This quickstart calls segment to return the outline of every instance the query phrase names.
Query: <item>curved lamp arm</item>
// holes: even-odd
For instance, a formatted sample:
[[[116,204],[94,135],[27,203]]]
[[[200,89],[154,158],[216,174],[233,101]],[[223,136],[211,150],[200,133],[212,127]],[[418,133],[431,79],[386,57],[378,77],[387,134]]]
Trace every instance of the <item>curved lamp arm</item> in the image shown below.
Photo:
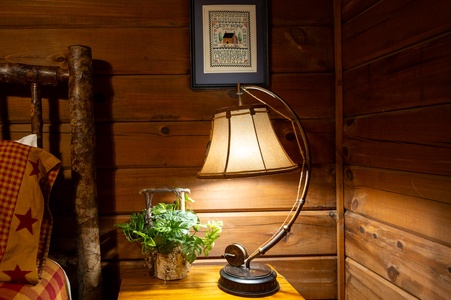
[[[274,246],[290,232],[292,226],[302,210],[308,190],[310,179],[310,164],[311,166],[310,151],[308,141],[304,130],[298,116],[288,103],[274,93],[268,90],[258,86],[241,86],[241,90],[242,90],[254,98],[271,108],[280,115],[292,122],[296,137],[296,139],[300,152],[304,159],[303,164],[303,171],[301,171],[296,200],[289,214],[283,224],[273,236],[247,257],[244,262],[247,269],[250,267],[250,262],[257,257],[264,254]],[[292,117],[288,117],[278,111],[254,95],[248,90],[256,90],[266,94],[281,102],[290,113]],[[304,148],[300,147],[303,142]]]

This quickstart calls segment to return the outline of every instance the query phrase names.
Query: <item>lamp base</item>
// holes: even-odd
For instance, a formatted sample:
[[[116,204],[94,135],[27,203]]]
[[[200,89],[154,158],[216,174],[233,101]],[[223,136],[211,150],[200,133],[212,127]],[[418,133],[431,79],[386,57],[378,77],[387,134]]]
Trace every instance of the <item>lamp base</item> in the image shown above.
[[[247,268],[243,266],[236,267],[236,266],[227,265],[222,269],[220,271],[220,278],[218,281],[218,287],[225,292],[234,295],[244,297],[262,297],[274,294],[279,290],[279,285],[276,279],[277,275],[269,266],[259,263],[251,263],[250,268]]]

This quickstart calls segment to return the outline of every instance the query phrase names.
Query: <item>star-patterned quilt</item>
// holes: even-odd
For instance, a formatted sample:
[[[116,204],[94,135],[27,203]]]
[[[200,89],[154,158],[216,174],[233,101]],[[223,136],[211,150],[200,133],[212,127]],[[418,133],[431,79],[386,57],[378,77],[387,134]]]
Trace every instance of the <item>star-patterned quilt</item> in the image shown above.
[[[37,284],[42,276],[49,248],[52,225],[52,217],[48,207],[48,201],[50,192],[60,168],[60,160],[44,150],[10,141],[0,141],[0,281],[16,283]]]
[[[42,300],[46,299],[51,300],[70,300],[71,298],[69,281],[63,269],[57,263],[50,259],[47,259],[42,273],[42,277],[37,285],[25,284],[21,284],[5,282],[0,282],[0,300]]]

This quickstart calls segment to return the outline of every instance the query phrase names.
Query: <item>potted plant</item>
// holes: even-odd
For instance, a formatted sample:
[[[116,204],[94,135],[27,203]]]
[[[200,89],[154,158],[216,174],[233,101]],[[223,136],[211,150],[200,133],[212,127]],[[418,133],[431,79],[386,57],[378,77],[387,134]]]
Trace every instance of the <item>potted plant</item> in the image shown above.
[[[152,206],[150,202],[147,202],[147,209],[132,214],[129,221],[121,224],[114,224],[121,229],[129,241],[139,243],[146,262],[152,275],[160,279],[169,280],[185,278],[190,266],[202,252],[206,257],[212,249],[215,241],[220,235],[223,224],[221,221],[209,221],[206,223],[202,223],[195,212],[185,208],[187,202],[194,202],[186,193],[176,193],[177,196],[175,202],[170,204],[162,203]]]

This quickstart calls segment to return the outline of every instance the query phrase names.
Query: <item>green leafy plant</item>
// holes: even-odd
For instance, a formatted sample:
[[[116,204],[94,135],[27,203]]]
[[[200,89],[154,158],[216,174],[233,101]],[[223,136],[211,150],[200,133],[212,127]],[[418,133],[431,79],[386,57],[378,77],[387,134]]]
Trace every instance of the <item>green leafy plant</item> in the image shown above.
[[[185,193],[185,199],[178,199],[172,204],[159,203],[150,209],[150,216],[147,216],[147,210],[131,214],[129,222],[114,225],[121,228],[127,239],[132,242],[137,242],[141,244],[142,253],[146,254],[153,251],[163,254],[169,253],[176,247],[181,246],[183,257],[190,263],[194,262],[198,256],[203,253],[208,256],[214,245],[215,240],[219,238],[223,225],[222,221],[209,221],[205,224],[200,222],[200,220],[195,212],[191,210],[180,211],[180,201],[190,202],[194,201]],[[203,233],[203,237],[199,236]]]

